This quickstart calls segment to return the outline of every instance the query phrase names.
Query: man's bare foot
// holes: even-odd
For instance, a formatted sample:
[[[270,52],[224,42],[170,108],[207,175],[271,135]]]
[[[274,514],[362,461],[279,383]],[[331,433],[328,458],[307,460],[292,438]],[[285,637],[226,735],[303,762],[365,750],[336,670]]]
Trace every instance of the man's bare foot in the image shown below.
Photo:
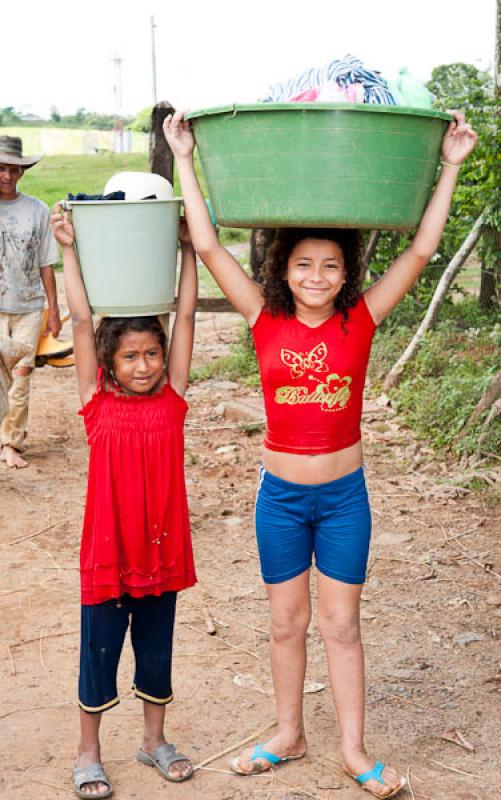
[[[285,761],[296,759],[303,757],[306,753],[307,748],[306,741],[302,735],[299,739],[288,740],[282,735],[279,734],[263,744],[257,746],[263,751],[272,754]],[[251,758],[256,748],[252,747],[244,750],[241,754],[230,761],[230,765],[233,770],[240,774],[252,774],[266,771],[272,768],[273,764],[270,760],[262,757]]]
[[[381,775],[383,783],[376,779],[371,779],[364,782],[361,786],[376,797],[381,798],[387,798],[394,797],[405,786],[405,781],[393,768],[385,766]],[[349,752],[343,752],[342,763],[344,771],[352,777],[355,777],[371,771],[374,767],[376,762],[363,751],[353,751]]]
[[[28,462],[23,459],[17,450],[16,450],[9,445],[3,445],[1,452],[1,459],[5,462],[8,467],[18,469],[25,468],[29,466]]]

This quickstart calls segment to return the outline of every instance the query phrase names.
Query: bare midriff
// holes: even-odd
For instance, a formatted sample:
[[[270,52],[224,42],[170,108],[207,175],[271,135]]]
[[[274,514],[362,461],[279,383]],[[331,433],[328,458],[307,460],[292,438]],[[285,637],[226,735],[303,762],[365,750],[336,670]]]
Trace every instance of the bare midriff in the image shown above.
[[[330,482],[353,472],[362,466],[363,462],[362,445],[360,440],[353,445],[335,452],[310,455],[281,452],[265,448],[263,455],[263,464],[266,470],[278,477],[291,482],[306,484],[317,484]]]

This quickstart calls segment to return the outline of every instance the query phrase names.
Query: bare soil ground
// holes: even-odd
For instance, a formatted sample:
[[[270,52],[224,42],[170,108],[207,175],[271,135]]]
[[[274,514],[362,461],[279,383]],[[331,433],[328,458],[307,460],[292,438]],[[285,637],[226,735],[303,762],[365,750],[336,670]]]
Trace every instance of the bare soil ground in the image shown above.
[[[476,495],[458,492],[448,481],[447,467],[415,443],[392,412],[369,399],[363,416],[368,481],[373,503],[374,530],[368,581],[363,594],[362,615],[367,664],[367,744],[373,754],[411,774],[412,790],[401,796],[418,800],[493,800],[500,797],[500,697],[501,559],[499,549],[499,516]],[[34,375],[27,470],[12,472],[0,466],[0,676],[0,798],[56,800],[72,796],[70,774],[77,740],[78,714],[76,704],[79,610],[78,552],[86,483],[87,448],[78,409],[74,371],[43,368]],[[245,432],[243,403],[260,408],[259,394],[237,384],[212,380],[191,387],[188,398],[191,408],[186,427],[186,472],[199,584],[180,597],[174,655],[174,702],[167,710],[167,736],[199,764],[233,747],[275,721],[267,655],[268,608],[259,573],[253,529],[253,507],[261,434]],[[119,800],[168,798],[226,800],[357,800],[363,793],[339,768],[338,736],[321,640],[314,621],[309,632],[309,658],[305,707],[309,752],[307,758],[254,778],[235,777],[228,770],[226,755],[213,759],[186,784],[169,784],[134,760],[141,733],[141,704],[131,695],[132,657],[127,644],[119,671],[122,703],[103,719],[103,757]],[[233,314],[203,315],[198,320],[195,365],[225,353],[236,336],[238,318]],[[443,737],[458,738],[457,730],[472,746],[471,751]],[[207,614],[214,620],[216,635],[207,635]]]

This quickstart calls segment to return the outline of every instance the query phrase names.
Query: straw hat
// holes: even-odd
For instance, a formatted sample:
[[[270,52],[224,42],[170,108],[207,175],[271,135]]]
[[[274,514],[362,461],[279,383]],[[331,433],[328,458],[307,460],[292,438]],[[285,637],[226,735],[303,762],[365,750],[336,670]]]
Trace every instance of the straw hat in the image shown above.
[[[20,166],[26,169],[30,168],[40,161],[43,157],[42,155],[30,156],[22,156],[22,141],[20,137],[16,137],[4,135],[0,137],[0,163]]]
[[[37,367],[42,367],[46,364],[53,366],[69,366],[74,364],[73,351],[73,341],[61,341],[53,337],[52,333],[44,333],[47,327],[48,313],[48,309],[44,309],[41,331],[36,353],[36,359],[35,363]],[[61,325],[69,319],[69,314],[61,318]]]

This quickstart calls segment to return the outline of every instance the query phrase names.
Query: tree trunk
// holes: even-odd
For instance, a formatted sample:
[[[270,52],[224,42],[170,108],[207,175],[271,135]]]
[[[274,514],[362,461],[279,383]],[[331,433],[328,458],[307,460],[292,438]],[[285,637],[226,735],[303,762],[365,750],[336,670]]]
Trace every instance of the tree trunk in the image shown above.
[[[150,171],[160,175],[165,178],[172,184],[173,182],[173,169],[174,161],[172,152],[165,139],[162,128],[164,120],[168,114],[174,113],[174,109],[169,102],[160,102],[153,108],[151,118],[151,130],[149,144],[149,155]]]
[[[376,272],[370,270],[370,263],[374,255],[381,233],[379,230],[371,231],[371,233],[363,257],[363,273],[365,278],[365,276],[368,271],[371,281],[379,280],[380,275]]]
[[[482,430],[479,436],[475,456],[476,460],[480,460],[482,455],[482,447],[488,433],[488,429],[493,419],[501,415],[501,400],[497,400],[491,407],[490,411],[482,426]]]
[[[477,445],[476,457],[479,457],[482,442],[485,438],[490,423],[495,416],[499,415],[501,408],[501,369],[494,377],[490,383],[467,421],[460,432],[456,436],[453,443],[456,445],[463,439],[472,423],[485,411],[490,409],[489,413],[483,424],[482,429]]]
[[[484,215],[482,214],[477,220],[465,241],[455,255],[442,275],[429,306],[426,314],[414,336],[404,352],[388,373],[383,385],[384,391],[387,391],[398,383],[405,366],[414,356],[422,339],[427,331],[433,326],[437,318],[442,303],[454,279],[475,246],[481,234]]]
[[[482,256],[481,271],[481,279],[479,299],[480,308],[487,311],[499,306],[501,299],[501,231],[490,225],[485,225],[483,231],[484,251]]]
[[[368,267],[376,249],[378,241],[382,231],[376,230],[371,232],[364,254],[363,260],[366,268]]]
[[[467,422],[465,427],[468,427],[480,414],[489,409],[501,396],[501,369],[494,377],[490,383],[479,401]]]
[[[260,282],[260,277],[261,269],[266,258],[267,252],[275,236],[275,229],[253,229],[250,241],[250,264],[253,277],[255,281]]]

